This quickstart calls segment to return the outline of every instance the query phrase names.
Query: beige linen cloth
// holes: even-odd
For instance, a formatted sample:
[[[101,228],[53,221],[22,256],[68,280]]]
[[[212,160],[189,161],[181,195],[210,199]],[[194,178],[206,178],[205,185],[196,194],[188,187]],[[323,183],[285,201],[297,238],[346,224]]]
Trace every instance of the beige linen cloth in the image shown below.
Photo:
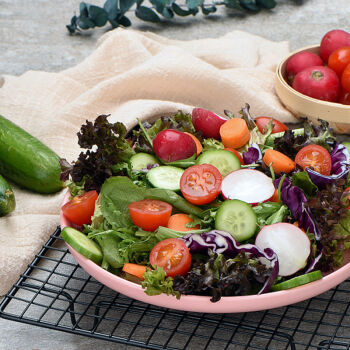
[[[0,90],[0,113],[32,134],[69,161],[75,160],[79,153],[76,134],[85,119],[92,120],[100,114],[111,114],[110,121],[122,121],[130,127],[134,125],[136,118],[144,119],[170,113],[182,109],[189,112],[193,106],[200,106],[221,114],[225,108],[237,113],[246,101],[251,105],[252,114],[273,116],[285,122],[293,122],[294,118],[280,103],[274,91],[274,71],[279,61],[288,54],[288,44],[284,42],[277,43],[243,32],[235,31],[219,38],[188,41],[175,41],[149,33],[118,29],[106,34],[101,38],[95,51],[81,63],[70,69],[57,73],[30,71],[18,77],[5,75]],[[6,293],[59,223],[59,210],[65,191],[52,195],[39,195],[14,186],[17,203],[16,211],[7,217],[0,218],[0,296]]]

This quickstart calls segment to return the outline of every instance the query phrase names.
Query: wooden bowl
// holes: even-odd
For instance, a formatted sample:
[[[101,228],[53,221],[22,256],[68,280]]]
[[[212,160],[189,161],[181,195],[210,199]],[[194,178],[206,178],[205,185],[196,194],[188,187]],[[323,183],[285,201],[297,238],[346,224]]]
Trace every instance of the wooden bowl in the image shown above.
[[[277,94],[284,106],[294,114],[298,118],[304,118],[306,117],[313,122],[317,122],[318,119],[327,120],[336,133],[345,134],[350,134],[350,105],[346,105],[315,99],[302,94],[293,89],[287,82],[286,75],[286,67],[288,59],[293,55],[299,52],[308,51],[319,54],[319,46],[310,46],[298,50],[292,53],[279,64],[276,71],[276,82],[275,86]]]

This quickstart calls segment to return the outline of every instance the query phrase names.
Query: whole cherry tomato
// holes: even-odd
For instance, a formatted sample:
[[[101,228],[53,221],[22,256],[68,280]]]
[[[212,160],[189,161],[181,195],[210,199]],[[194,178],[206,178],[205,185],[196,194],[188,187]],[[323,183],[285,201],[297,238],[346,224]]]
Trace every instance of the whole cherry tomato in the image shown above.
[[[218,169],[212,165],[208,164],[200,164],[192,166],[185,170],[180,180],[180,188],[183,195],[189,202],[198,205],[207,204],[213,201],[219,194],[221,189],[222,177]]]
[[[84,224],[91,224],[91,217],[93,216],[95,208],[95,203],[98,197],[98,193],[94,190],[85,193],[81,195],[75,197],[64,205],[62,208],[63,215],[67,217],[69,221],[77,225],[81,226]]]
[[[336,50],[329,56],[328,63],[328,67],[335,71],[340,78],[345,68],[350,62],[350,47],[343,47]]]
[[[170,238],[159,242],[155,245],[150,254],[150,262],[152,266],[157,266],[162,267],[168,276],[173,277],[177,275],[185,275],[189,271],[191,264],[191,255],[189,249],[183,241],[179,239],[175,238]]]
[[[172,210],[172,206],[165,202],[158,200],[146,199],[144,200],[136,201],[129,204],[129,212],[132,220],[135,225],[147,231],[152,231],[156,230],[160,226],[167,226],[168,221],[171,215]]]
[[[261,116],[262,117],[259,117],[255,118],[255,122],[260,132],[263,133],[265,128],[266,128],[271,120],[273,125],[272,134],[282,132],[288,130],[288,127],[283,123],[275,119],[274,118]]]
[[[295,158],[295,162],[301,167],[305,170],[305,168],[310,168],[315,171],[320,173],[320,174],[329,176],[331,171],[332,165],[332,161],[329,152],[323,147],[318,145],[309,145],[302,148],[297,154]]]
[[[350,92],[350,64],[348,64],[344,70],[342,74],[341,80],[341,84],[344,90],[347,90],[345,91]]]

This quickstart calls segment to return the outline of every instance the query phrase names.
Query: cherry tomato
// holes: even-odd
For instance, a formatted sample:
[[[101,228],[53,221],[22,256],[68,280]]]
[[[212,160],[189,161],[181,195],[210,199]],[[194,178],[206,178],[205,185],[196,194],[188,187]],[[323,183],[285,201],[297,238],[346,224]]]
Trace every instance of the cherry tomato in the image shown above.
[[[225,148],[223,149],[231,152],[234,153],[239,160],[241,164],[241,165],[245,165],[245,163],[240,153],[236,150],[232,148]]]
[[[347,65],[350,63],[350,47],[343,47],[336,50],[329,56],[328,63],[328,67],[335,71],[340,78],[342,74],[342,73]]]
[[[305,168],[311,168],[317,172],[323,175],[330,175],[332,164],[331,158],[329,153],[324,147],[317,145],[309,145],[302,148],[297,154],[295,160],[296,164],[297,164],[305,170]]]
[[[294,79],[292,86],[294,89],[303,94],[316,99],[332,102],[337,102],[339,97],[340,89],[340,83],[339,79],[337,75],[334,71],[327,67],[321,66],[313,66],[305,69],[297,74]]]
[[[342,74],[341,80],[341,84],[344,90],[347,90],[345,91],[350,92],[350,64],[348,64],[344,70]]]
[[[64,205],[62,208],[63,213],[69,221],[75,224],[80,226],[84,224],[91,224],[91,217],[93,216],[95,208],[95,203],[98,197],[98,193],[94,190],[85,193],[81,195],[75,197]]]
[[[185,275],[189,271],[191,264],[191,255],[189,250],[185,243],[182,240],[174,238],[170,238],[159,242],[155,245],[150,254],[150,262],[152,266],[158,266],[163,268],[167,275],[167,276],[174,277],[177,275]]]
[[[346,105],[350,105],[350,92],[346,91],[343,88],[340,94],[339,101],[339,103]]]
[[[185,170],[180,180],[180,188],[183,195],[189,202],[199,205],[203,204],[207,204],[213,201],[219,194],[221,189],[222,177],[218,169],[212,165],[208,164],[201,164],[192,166]]]
[[[321,58],[316,54],[312,52],[308,51],[304,51],[297,53],[290,57],[287,63],[286,68],[287,78],[290,84],[293,82],[295,75],[304,69],[313,66],[318,66],[323,65],[323,62]]]
[[[162,131],[157,134],[153,141],[153,147],[156,154],[160,159],[166,162],[173,162],[173,161],[186,159],[197,153],[197,149],[196,144],[192,137],[182,132],[175,130],[171,129],[167,129]]]
[[[263,133],[265,128],[267,127],[271,119],[273,125],[272,134],[282,132],[288,130],[288,127],[283,123],[277,120],[270,117],[266,117],[262,116],[261,117],[257,117],[255,120],[255,122],[260,132]]]
[[[132,220],[135,225],[141,228],[146,231],[152,231],[156,230],[160,226],[167,226],[168,221],[171,215],[172,210],[172,206],[167,203],[162,201],[149,199],[145,199],[129,204],[129,212]]]

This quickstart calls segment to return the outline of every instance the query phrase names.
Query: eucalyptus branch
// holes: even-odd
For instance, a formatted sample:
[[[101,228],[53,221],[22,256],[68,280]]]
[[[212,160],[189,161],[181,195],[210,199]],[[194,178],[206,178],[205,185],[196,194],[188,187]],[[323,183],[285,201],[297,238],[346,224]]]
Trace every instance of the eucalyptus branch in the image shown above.
[[[214,1],[205,4],[204,0],[186,0],[185,4],[177,4],[175,0],[149,0],[152,6],[145,6],[146,0],[107,0],[102,8],[101,7],[83,2],[80,3],[79,11],[79,15],[74,15],[71,20],[71,23],[66,26],[70,34],[97,27],[103,27],[109,22],[113,29],[120,26],[125,27],[131,26],[131,20],[126,16],[126,12],[135,11],[135,16],[142,20],[154,23],[160,22],[161,18],[170,19],[176,15],[183,16],[195,15],[201,11],[204,16],[216,12],[218,6],[223,6],[226,8],[242,12],[255,13],[263,9],[269,10],[274,8],[277,4],[275,0],[226,0]],[[303,0],[290,0],[297,4],[301,4]]]

